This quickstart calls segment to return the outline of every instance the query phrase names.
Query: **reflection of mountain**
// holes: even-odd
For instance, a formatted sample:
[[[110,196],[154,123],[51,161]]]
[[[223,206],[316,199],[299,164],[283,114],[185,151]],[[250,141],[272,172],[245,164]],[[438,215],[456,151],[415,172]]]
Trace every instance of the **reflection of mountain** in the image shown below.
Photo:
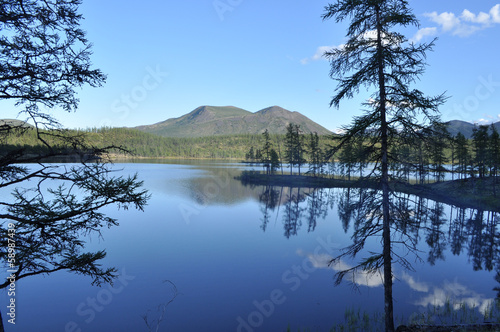
[[[270,187],[260,186],[252,186],[244,185],[240,182],[233,179],[241,174],[241,170],[237,168],[225,167],[205,167],[200,165],[196,167],[203,172],[200,176],[189,178],[182,182],[188,196],[199,205],[231,205],[240,203],[249,200],[253,200],[261,202],[272,199],[276,200],[272,204],[272,208],[285,205],[292,200],[298,200],[303,201],[319,189],[288,187],[272,187],[274,191],[274,196],[268,196]]]
[[[183,184],[187,191],[189,197],[197,203],[201,205],[231,205],[240,203],[249,199],[253,199],[258,200],[260,189],[255,187],[254,188],[243,186],[240,181],[233,181],[234,177],[239,175],[241,171],[235,168],[224,167],[216,168],[212,167],[208,168],[199,167],[207,172],[201,176],[187,179]]]

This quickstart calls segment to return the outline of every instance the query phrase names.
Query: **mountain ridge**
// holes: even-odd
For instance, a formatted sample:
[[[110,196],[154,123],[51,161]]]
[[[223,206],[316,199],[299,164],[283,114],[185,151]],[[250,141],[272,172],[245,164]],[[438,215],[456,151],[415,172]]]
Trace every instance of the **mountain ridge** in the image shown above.
[[[286,126],[290,123],[298,124],[305,133],[316,132],[320,135],[325,135],[333,133],[332,132],[313,121],[299,112],[293,112],[285,109],[279,106],[273,106],[265,108],[254,113],[234,106],[206,106],[201,106],[186,114],[177,118],[172,118],[150,125],[137,126],[133,128],[141,131],[155,134],[166,137],[197,137],[219,135],[250,134],[259,134],[263,132],[267,129],[271,134],[282,134],[286,132]]]
[[[445,122],[445,124],[451,136],[454,137],[460,132],[468,139],[472,138],[474,128],[480,124],[475,124],[468,122],[460,120],[452,120],[450,121]],[[499,122],[493,123],[493,125],[500,133],[500,120]],[[486,126],[491,127],[491,123]]]

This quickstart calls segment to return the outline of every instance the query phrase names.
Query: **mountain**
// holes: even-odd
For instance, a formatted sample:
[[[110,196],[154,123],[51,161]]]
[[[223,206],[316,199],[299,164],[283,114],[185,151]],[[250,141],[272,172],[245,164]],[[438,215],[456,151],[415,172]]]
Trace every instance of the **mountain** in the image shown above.
[[[29,128],[34,127],[34,126],[23,121],[15,119],[0,119],[0,126],[4,126],[24,128]]]
[[[474,127],[475,129],[475,125],[471,123],[463,121],[457,120],[453,120],[446,123],[448,131],[452,137],[454,137],[460,132],[468,139],[472,138],[473,132]],[[494,124],[495,128],[500,132],[500,122],[498,122]]]
[[[174,118],[151,125],[138,126],[134,128],[141,131],[167,137],[197,137],[219,135],[250,134],[258,134],[262,133],[267,129],[270,133],[279,134],[284,134],[286,131],[286,126],[290,123],[298,124],[305,133],[316,132],[320,135],[331,134],[331,132],[298,112],[292,112],[277,106],[266,108],[255,113],[250,112],[243,109],[231,106],[222,107],[208,106],[201,106],[189,113],[178,118]]]

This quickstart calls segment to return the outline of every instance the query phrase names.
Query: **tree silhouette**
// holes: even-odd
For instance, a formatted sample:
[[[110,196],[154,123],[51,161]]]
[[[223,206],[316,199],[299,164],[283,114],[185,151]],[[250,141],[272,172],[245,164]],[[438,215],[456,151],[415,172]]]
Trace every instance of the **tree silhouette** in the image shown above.
[[[285,146],[286,151],[285,154],[285,160],[289,163],[290,167],[290,172],[293,173],[293,166],[298,166],[298,172],[300,176],[301,171],[301,167],[306,161],[304,157],[305,148],[304,147],[304,141],[303,136],[301,132],[300,125],[291,123],[286,127]]]
[[[94,233],[100,234],[100,228],[118,225],[117,220],[103,214],[100,209],[111,204],[124,209],[132,207],[142,210],[149,196],[136,176],[116,176],[108,163],[107,153],[116,148],[112,146],[97,148],[86,142],[85,135],[64,130],[52,114],[58,109],[71,112],[77,109],[78,101],[75,89],[85,85],[99,88],[105,81],[105,75],[99,70],[93,69],[90,60],[91,46],[80,26],[81,16],[78,12],[79,0],[38,1],[21,0],[17,1],[2,1],[0,15],[0,100],[14,103],[20,110],[20,114],[30,125],[23,122],[4,123],[0,128],[0,140],[2,144],[11,136],[29,132],[35,135],[41,147],[29,152],[22,147],[0,151],[0,189],[12,192],[12,196],[0,201],[0,217],[2,221],[0,258],[4,266],[8,266],[17,281],[30,276],[66,270],[91,277],[94,284],[110,282],[116,277],[116,268],[102,268],[99,262],[106,255],[105,251],[83,252],[84,246],[83,236]],[[59,161],[68,157],[79,163],[57,165],[46,163],[52,161]],[[15,257],[8,250],[9,244],[14,243]],[[0,289],[9,286],[9,280],[0,284]]]
[[[475,157],[474,159],[476,168],[480,178],[485,178],[487,173],[488,155],[488,149],[489,139],[488,130],[488,126],[480,126],[474,128],[473,133],[473,142]]]
[[[500,135],[494,125],[491,125],[491,134],[489,139],[490,141],[489,145],[490,167],[490,175],[494,177],[493,184],[493,191],[495,198],[497,195],[497,185],[500,166]]]
[[[458,133],[455,138],[454,141],[458,163],[458,171],[461,179],[467,174],[467,169],[469,164],[470,156],[468,150],[468,141],[462,133]]]
[[[323,159],[324,159],[323,151],[319,145],[319,137],[317,133],[310,133],[308,146],[309,150],[309,172],[316,176],[319,174],[323,173],[324,163]]]
[[[363,264],[364,268],[375,269],[383,266],[385,286],[385,318],[386,330],[394,332],[392,288],[391,227],[392,222],[389,180],[390,149],[398,137],[399,144],[404,139],[408,140],[420,134],[421,129],[440,122],[437,109],[444,100],[443,96],[427,98],[418,90],[412,90],[408,87],[422,74],[425,68],[425,53],[431,49],[433,43],[420,45],[409,43],[403,35],[397,32],[402,27],[419,25],[405,0],[374,0],[368,1],[338,0],[325,8],[323,19],[335,18],[336,22],[350,20],[347,32],[347,42],[341,47],[333,49],[325,54],[331,62],[331,76],[339,82],[330,106],[338,107],[344,98],[351,98],[363,87],[375,87],[371,100],[364,104],[367,109],[364,115],[355,118],[353,124],[346,128],[346,132],[339,146],[346,144],[363,132],[368,133],[373,152],[370,156],[377,172],[382,194],[381,228],[373,228],[382,232],[383,244],[383,253],[372,257]],[[416,118],[424,120],[419,122]]]

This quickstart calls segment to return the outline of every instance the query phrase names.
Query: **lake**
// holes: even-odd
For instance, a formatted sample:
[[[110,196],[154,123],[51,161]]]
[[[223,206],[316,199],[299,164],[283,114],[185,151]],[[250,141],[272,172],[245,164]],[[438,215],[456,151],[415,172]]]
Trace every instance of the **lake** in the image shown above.
[[[87,237],[89,251],[106,250],[108,254],[102,264],[116,267],[120,275],[114,286],[92,287],[90,279],[66,272],[28,278],[18,281],[16,287],[16,326],[7,323],[5,309],[9,299],[2,291],[3,319],[7,331],[155,331],[159,322],[159,331],[285,331],[289,325],[293,331],[305,328],[315,331],[326,331],[343,321],[347,308],[383,315],[383,281],[379,274],[356,273],[336,287],[335,272],[353,266],[368,255],[368,251],[381,252],[380,237],[369,238],[364,249],[355,259],[347,258],[335,264],[329,264],[330,260],[341,253],[341,249],[351,244],[353,230],[360,226],[355,221],[355,211],[346,211],[348,200],[362,194],[355,190],[337,189],[315,190],[304,188],[272,188],[245,186],[233,178],[251,166],[236,163],[179,161],[160,163],[129,163],[116,165],[122,174],[138,173],[152,197],[144,212],[132,210],[122,212],[110,206],[103,211],[119,220],[120,226],[102,230],[102,238],[95,236]],[[498,252],[498,214],[467,209],[460,209],[426,200],[424,204],[437,214],[424,217],[415,233],[420,260],[411,252],[400,252],[412,265],[414,272],[394,264],[394,302],[396,322],[413,314],[425,312],[428,305],[443,305],[449,300],[484,309],[496,298],[499,285],[495,279],[500,263]]]

